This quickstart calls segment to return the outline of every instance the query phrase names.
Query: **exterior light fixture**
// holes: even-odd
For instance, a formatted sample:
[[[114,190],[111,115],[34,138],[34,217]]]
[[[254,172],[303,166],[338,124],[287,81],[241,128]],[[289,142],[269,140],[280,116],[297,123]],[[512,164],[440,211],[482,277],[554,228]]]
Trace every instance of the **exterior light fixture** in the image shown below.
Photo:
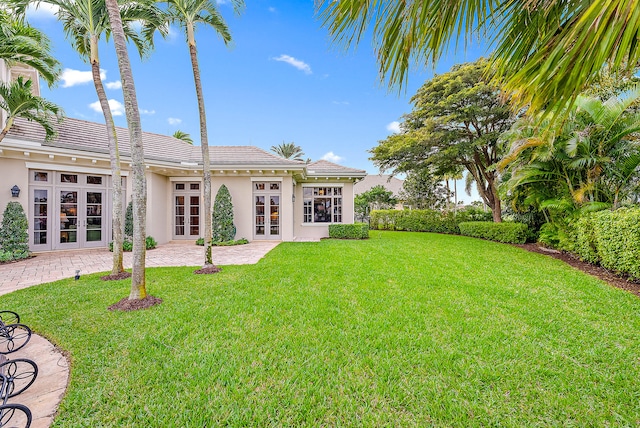
[[[74,278],[76,281],[80,279],[80,270],[76,270],[76,273]]]
[[[12,197],[19,197],[20,192],[20,188],[16,185],[14,185],[11,189],[11,193]]]

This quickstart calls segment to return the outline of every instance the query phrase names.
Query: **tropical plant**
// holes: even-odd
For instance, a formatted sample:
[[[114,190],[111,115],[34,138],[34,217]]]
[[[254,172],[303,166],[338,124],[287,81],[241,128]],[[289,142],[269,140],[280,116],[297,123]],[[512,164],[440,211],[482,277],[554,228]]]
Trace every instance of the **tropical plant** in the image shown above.
[[[510,128],[516,118],[508,105],[502,102],[499,87],[492,83],[491,76],[486,74],[487,64],[485,60],[454,66],[451,71],[437,76],[425,83],[412,98],[413,111],[403,117],[402,132],[388,137],[371,150],[373,163],[383,170],[393,169],[394,173],[411,172],[426,170],[437,177],[456,176],[463,167],[474,179],[481,199],[492,209],[494,221],[501,222],[501,202],[498,190],[499,173],[494,168],[504,152],[498,137]]]
[[[195,32],[197,25],[203,25],[210,26],[222,39],[226,45],[231,41],[231,35],[225,22],[218,10],[216,2],[209,0],[167,0],[167,18],[169,22],[180,26],[185,33],[190,56],[198,105],[200,124],[200,139],[203,161],[203,215],[206,220],[204,229],[205,243],[204,267],[212,265],[210,238],[212,237],[211,212],[211,181],[210,158],[205,106],[197,54]],[[232,0],[234,10],[239,13],[244,6],[244,0]]]
[[[176,130],[173,135],[174,138],[181,140],[189,144],[193,145],[193,140],[189,134],[180,130]]]
[[[389,191],[381,185],[377,185],[366,191],[355,196],[354,203],[355,215],[359,221],[368,221],[371,210],[382,209],[387,209],[391,208],[397,204],[398,200],[394,197],[393,192]]]
[[[0,133],[0,141],[2,141],[9,131],[18,117],[38,123],[44,129],[47,141],[55,136],[56,132],[52,122],[56,120],[61,122],[63,113],[61,108],[55,104],[39,96],[33,95],[32,88],[32,81],[29,79],[25,81],[23,76],[19,76],[14,82],[0,82],[0,108],[6,112],[6,120]]]
[[[56,15],[63,24],[63,28],[73,47],[91,67],[94,86],[105,120],[112,175],[113,200],[112,207],[112,226],[114,243],[116,241],[111,274],[115,275],[124,272],[122,246],[123,239],[122,220],[122,186],[119,145],[113,116],[100,74],[99,41],[104,37],[108,39],[110,35],[109,21],[105,2],[101,0],[40,0],[35,2],[28,0],[11,0],[23,11],[30,3],[38,6],[43,3],[54,5],[57,9]],[[152,39],[140,35],[137,29],[142,22],[147,35],[151,34],[149,29],[162,27],[162,14],[152,3],[143,1],[124,1],[120,6],[125,36],[137,49],[141,57],[148,53],[152,46]]]
[[[443,2],[368,0],[317,0],[319,15],[335,42],[348,46],[358,44],[365,34],[371,34],[382,78],[401,86],[406,82],[408,71],[412,64],[435,64],[452,45],[466,45],[476,40],[478,34],[493,36],[496,47],[492,62],[498,67],[498,75],[505,78],[507,90],[517,96],[520,106],[530,106],[532,112],[556,106],[553,112],[560,112],[572,103],[580,92],[599,75],[605,62],[617,69],[623,66],[634,67],[640,59],[640,45],[637,41],[637,35],[640,31],[640,13],[635,2],[628,0],[601,0],[578,2],[569,0],[529,1],[524,3],[511,0],[491,0],[484,2],[455,0]]]
[[[420,170],[408,172],[406,178],[403,183],[403,188],[400,193],[400,198],[404,204],[414,209],[439,209],[447,207],[447,199],[449,195],[449,191],[442,186],[442,180],[432,174],[425,168]]]
[[[9,260],[13,260],[25,258],[29,256],[28,239],[28,222],[27,217],[21,204],[15,201],[11,201],[7,205],[3,213],[2,222],[0,226],[0,251],[9,257]]]
[[[514,210],[521,212],[532,207],[544,211],[550,220],[566,217],[577,210],[595,210],[610,206],[615,209],[625,202],[632,202],[640,187],[640,143],[638,139],[640,130],[640,114],[635,107],[640,100],[640,85],[620,96],[614,96],[604,101],[596,97],[579,96],[562,127],[555,125],[545,118],[522,118],[505,137],[511,144],[510,151],[498,165],[506,171],[502,192],[509,197]]]
[[[11,64],[18,63],[34,68],[45,81],[51,86],[56,81],[60,72],[60,65],[57,59],[51,55],[51,45],[49,39],[41,32],[25,23],[20,12],[13,7],[9,0],[3,1],[4,6],[0,11],[0,58]],[[9,10],[5,7],[10,7],[14,10]]]
[[[217,243],[222,242],[233,241],[235,238],[236,228],[233,222],[234,218],[232,199],[227,187],[223,184],[218,191],[215,200],[212,217],[212,242]]]
[[[304,161],[304,156],[305,154],[300,146],[297,145],[293,142],[287,143],[283,142],[283,143],[276,146],[271,146],[271,151],[275,153],[279,156],[288,159],[299,161]]]
[[[145,245],[146,237],[146,212],[147,196],[144,155],[140,117],[135,86],[127,49],[127,41],[117,0],[105,0],[108,14],[110,27],[113,38],[121,76],[125,110],[128,125],[131,148],[133,193],[132,197],[134,225],[133,238],[133,250],[132,279],[129,300],[144,299],[147,295],[146,285],[145,264],[146,249]]]

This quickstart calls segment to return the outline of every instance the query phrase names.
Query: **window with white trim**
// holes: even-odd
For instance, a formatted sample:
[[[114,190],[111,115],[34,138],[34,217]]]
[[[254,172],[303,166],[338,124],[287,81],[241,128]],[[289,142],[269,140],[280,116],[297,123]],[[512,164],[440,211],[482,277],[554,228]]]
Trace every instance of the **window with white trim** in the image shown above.
[[[342,187],[303,187],[303,223],[342,223]]]

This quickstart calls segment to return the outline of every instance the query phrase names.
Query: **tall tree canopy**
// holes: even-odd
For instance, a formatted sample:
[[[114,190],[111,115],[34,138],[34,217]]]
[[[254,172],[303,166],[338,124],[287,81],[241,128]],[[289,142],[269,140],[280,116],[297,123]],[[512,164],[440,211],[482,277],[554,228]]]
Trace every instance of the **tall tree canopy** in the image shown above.
[[[499,141],[499,136],[513,124],[515,117],[508,105],[503,104],[500,97],[500,88],[492,83],[492,76],[485,73],[487,62],[483,60],[477,62],[455,66],[450,72],[439,75],[426,82],[412,99],[413,111],[403,117],[402,133],[393,135],[382,141],[371,150],[373,162],[383,170],[393,169],[394,173],[419,171],[423,168],[440,177],[458,173],[461,165],[473,177],[482,200],[493,210],[494,221],[501,221],[501,204],[498,192],[498,174],[494,167],[502,154],[502,147]]]
[[[616,68],[627,64],[632,67],[640,61],[640,8],[635,0],[600,0],[584,1],[562,0],[489,0],[485,1],[443,0],[316,0],[320,17],[336,42],[349,46],[358,43],[366,33],[372,35],[382,78],[388,79],[389,83],[402,85],[406,80],[409,67],[414,63],[420,65],[435,64],[451,45],[471,43],[479,35],[492,39],[496,48],[493,58],[501,76],[506,77],[506,87],[517,97],[520,106],[530,105],[535,111],[552,105],[566,107],[599,73],[605,63],[609,62]]]

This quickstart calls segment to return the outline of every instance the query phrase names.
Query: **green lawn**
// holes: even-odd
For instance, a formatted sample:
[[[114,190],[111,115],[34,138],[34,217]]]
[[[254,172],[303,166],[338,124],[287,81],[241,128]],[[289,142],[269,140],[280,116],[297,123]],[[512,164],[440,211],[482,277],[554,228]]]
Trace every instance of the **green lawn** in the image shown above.
[[[324,241],[317,243],[283,243],[254,266],[226,266],[220,275],[192,275],[193,268],[148,269],[148,292],[165,300],[161,306],[132,313],[111,313],[105,308],[128,294],[128,281],[102,282],[97,274],[22,290],[0,298],[0,308],[18,310],[24,322],[68,352],[72,360],[71,382],[55,426],[201,427],[222,425],[241,426],[637,426],[640,422],[640,298],[612,288],[553,259],[505,245],[456,236],[412,233],[373,232],[370,241]]]

